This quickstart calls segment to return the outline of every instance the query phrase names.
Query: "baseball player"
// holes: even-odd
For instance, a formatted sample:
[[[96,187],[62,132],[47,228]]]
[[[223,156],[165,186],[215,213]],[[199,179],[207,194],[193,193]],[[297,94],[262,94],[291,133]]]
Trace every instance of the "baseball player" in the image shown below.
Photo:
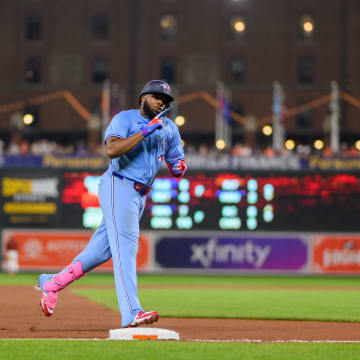
[[[172,101],[170,86],[166,82],[158,80],[153,80],[146,84],[142,90],[139,99],[140,108],[121,112],[115,115],[105,132],[105,139],[106,152],[111,160],[109,168],[103,175],[100,181],[98,194],[103,216],[102,223],[94,233],[85,249],[74,259],[72,263],[57,274],[41,274],[37,283],[42,291],[41,306],[44,316],[51,316],[54,311],[59,291],[88,272],[113,257],[115,283],[119,306],[121,311],[123,327],[134,327],[145,324],[151,324],[159,319],[159,314],[155,311],[145,311],[140,304],[137,291],[136,258],[138,248],[139,222],[145,207],[146,197],[163,160],[165,160],[171,174],[176,177],[182,177],[186,170],[186,165],[180,136],[176,124],[165,116]]]
[[[19,270],[19,262],[18,245],[12,236],[7,243],[6,246],[5,261],[6,259],[6,270],[8,271],[9,275],[15,275]]]

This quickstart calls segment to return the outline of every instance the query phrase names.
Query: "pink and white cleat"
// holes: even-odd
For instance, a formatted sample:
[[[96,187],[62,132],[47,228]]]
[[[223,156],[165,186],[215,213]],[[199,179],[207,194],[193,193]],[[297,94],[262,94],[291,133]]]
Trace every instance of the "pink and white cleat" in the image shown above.
[[[47,317],[52,315],[54,311],[56,305],[57,297],[57,293],[50,292],[46,294],[44,292],[41,299],[41,307],[44,314]]]
[[[38,286],[42,292],[41,304],[41,308],[44,315],[48,317],[52,315],[55,309],[57,298],[58,297],[57,292],[51,291],[46,285],[47,289],[45,291],[45,286],[46,282],[51,281],[54,275],[52,274],[41,274],[39,278],[38,279]]]
[[[130,325],[126,326],[129,328],[135,327],[143,325],[148,325],[158,321],[158,320],[160,317],[159,313],[155,311],[147,312],[142,312],[142,311],[138,313],[137,314],[133,320]]]

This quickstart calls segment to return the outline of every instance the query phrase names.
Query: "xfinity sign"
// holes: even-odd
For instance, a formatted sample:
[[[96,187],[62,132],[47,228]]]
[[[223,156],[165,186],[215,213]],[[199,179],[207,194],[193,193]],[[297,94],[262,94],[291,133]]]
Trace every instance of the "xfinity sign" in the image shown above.
[[[213,263],[236,263],[240,264],[246,262],[253,265],[256,268],[261,268],[265,261],[271,250],[271,246],[267,245],[263,247],[259,245],[255,245],[250,239],[242,245],[229,244],[219,245],[216,238],[212,238],[205,244],[199,245],[195,244],[191,246],[192,254],[190,260],[192,263],[199,262],[206,268],[210,268]]]
[[[178,236],[160,237],[157,242],[155,248],[155,257],[156,263],[159,268],[189,269],[220,269],[229,270],[233,269],[256,270],[297,270],[305,272],[309,269],[308,256],[309,240],[299,237],[273,237],[250,235],[252,236],[232,236],[196,236],[184,237]]]

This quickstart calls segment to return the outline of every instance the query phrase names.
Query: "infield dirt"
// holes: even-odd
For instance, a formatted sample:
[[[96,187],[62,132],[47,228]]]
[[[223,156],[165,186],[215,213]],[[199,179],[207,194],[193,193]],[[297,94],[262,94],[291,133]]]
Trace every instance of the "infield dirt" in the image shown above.
[[[104,339],[108,337],[110,329],[121,328],[121,314],[113,311],[73,293],[70,289],[66,289],[62,292],[54,315],[47,319],[42,313],[39,305],[41,293],[30,286],[1,286],[0,299],[0,338],[73,338]],[[159,322],[153,327],[163,328],[173,330],[179,333],[181,339],[192,340],[244,340],[242,339],[267,341],[284,340],[302,340],[360,341],[360,323],[297,321],[250,320],[234,319],[160,318]]]

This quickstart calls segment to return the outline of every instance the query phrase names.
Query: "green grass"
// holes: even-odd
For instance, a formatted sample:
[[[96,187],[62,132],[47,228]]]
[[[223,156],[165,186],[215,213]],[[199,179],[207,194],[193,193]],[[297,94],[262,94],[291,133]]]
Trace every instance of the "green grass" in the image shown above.
[[[194,286],[198,285],[221,286],[221,285],[228,286],[287,286],[291,287],[295,286],[338,287],[348,287],[352,286],[360,288],[360,277],[312,276],[284,276],[280,275],[276,276],[252,275],[139,275],[139,285],[190,285]]]
[[[292,343],[282,344],[263,343],[259,344],[215,343],[169,342],[154,342],[150,341],[134,342],[110,341],[86,341],[18,340],[14,341],[2,340],[0,344],[0,356],[2,360],[14,359],[18,360],[31,359],[39,360],[43,359],[60,360],[67,359],[88,360],[117,359],[126,360],[143,359],[150,360],[197,359],[216,360],[220,359],[233,360],[243,359],[250,360],[304,360],[316,360],[320,359],[335,360],[341,359],[346,360],[359,359],[360,344],[296,344]]]
[[[349,287],[356,287],[360,289],[360,277],[322,276],[275,276],[253,275],[161,275],[139,274],[138,279],[139,285],[156,286],[177,285],[181,286],[186,285],[197,286],[195,285],[214,286],[274,286],[292,287],[297,286],[324,287],[334,287],[338,288]],[[36,281],[39,274],[35,273],[21,273],[12,277],[0,272],[0,284],[9,285],[33,285]],[[90,273],[79,281],[77,284],[82,285],[114,285],[113,274],[106,274]]]
[[[175,317],[224,317],[264,319],[297,319],[347,321],[360,321],[360,309],[359,305],[360,291],[359,277],[255,276],[196,276],[174,275],[139,275],[139,294],[143,306],[148,309],[157,308],[162,316]],[[159,342],[146,341],[132,342],[97,340],[74,341],[52,340],[0,340],[0,360],[49,359],[53,360],[72,359],[96,360],[109,359],[150,359],[163,360],[182,359],[211,359],[281,360],[285,359],[298,360],[341,359],[345,360],[359,359],[360,343],[262,343],[258,344],[234,343]],[[73,292],[118,311],[118,307],[113,276],[109,274],[90,274],[71,287]],[[33,273],[18,274],[14,278],[0,272],[0,285],[34,285],[38,275]],[[93,285],[104,285],[108,287],[89,288]],[[186,288],[189,284],[193,288]]]
[[[139,294],[142,305],[145,309],[157,309],[163,317],[194,317],[217,318],[274,319],[311,320],[328,321],[344,321],[355,322],[360,321],[359,291],[307,290],[261,290],[257,289],[251,290],[211,289],[140,289]],[[79,289],[72,289],[77,294],[104,305],[113,310],[118,311],[118,305],[115,291],[111,289]]]

